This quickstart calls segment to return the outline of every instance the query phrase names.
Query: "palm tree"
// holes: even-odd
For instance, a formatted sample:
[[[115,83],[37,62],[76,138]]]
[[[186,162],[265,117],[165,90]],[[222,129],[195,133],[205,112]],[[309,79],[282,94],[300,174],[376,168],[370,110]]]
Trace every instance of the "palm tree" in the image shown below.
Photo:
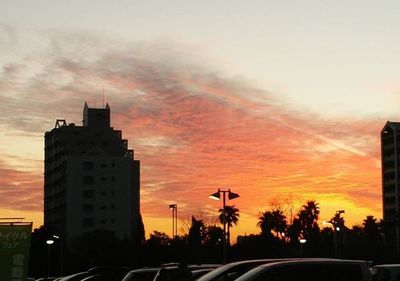
[[[339,227],[340,230],[344,230],[346,228],[345,225],[345,221],[343,217],[341,217],[341,213],[340,212],[336,212],[334,216],[333,216],[330,221],[335,230],[336,229]]]
[[[239,209],[238,209],[233,205],[231,206],[225,206],[225,209],[219,209],[220,214],[219,217],[221,224],[226,224],[227,226],[227,242],[229,246],[230,244],[230,228],[234,226],[232,225],[237,225],[239,220]]]
[[[271,234],[271,231],[275,231],[277,237],[286,231],[287,225],[286,217],[281,210],[276,210],[272,211],[267,211],[262,213],[259,217],[259,221],[257,224],[261,229],[262,234],[266,235]]]
[[[319,232],[318,220],[320,211],[318,206],[319,204],[315,202],[317,201],[310,200],[304,205],[302,207],[298,215],[298,217],[301,223],[303,233],[307,240],[312,240],[317,237],[317,236]]]
[[[366,217],[363,222],[363,230],[367,238],[370,242],[375,242],[379,240],[380,234],[380,225],[376,218],[374,216],[370,215]]]
[[[259,215],[258,220],[257,227],[258,225],[261,229],[261,234],[265,236],[267,236],[271,235],[271,232],[273,228],[273,219],[274,221],[273,215],[271,211],[265,211]]]
[[[313,228],[315,224],[318,220],[320,211],[318,206],[319,204],[312,200],[311,201],[307,201],[307,203],[306,204],[302,206],[302,208],[299,213],[299,218],[302,222],[302,224],[306,229],[309,228]]]

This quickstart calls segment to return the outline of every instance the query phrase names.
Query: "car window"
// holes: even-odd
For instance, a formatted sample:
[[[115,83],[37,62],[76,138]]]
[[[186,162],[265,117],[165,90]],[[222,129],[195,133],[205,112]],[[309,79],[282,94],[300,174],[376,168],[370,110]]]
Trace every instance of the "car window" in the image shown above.
[[[395,280],[400,281],[400,274],[399,272],[396,276]]]
[[[379,275],[379,281],[390,281],[391,279],[391,274],[390,270],[386,269],[387,268],[382,268],[381,270],[380,268]]]
[[[362,275],[361,268],[357,265],[348,264],[344,265],[334,264],[295,264],[293,265],[285,265],[269,269],[258,276],[254,281],[362,281]]]
[[[157,272],[157,271],[152,272],[150,271],[144,271],[142,272],[136,272],[132,273],[124,278],[123,281],[152,281],[154,278]]]

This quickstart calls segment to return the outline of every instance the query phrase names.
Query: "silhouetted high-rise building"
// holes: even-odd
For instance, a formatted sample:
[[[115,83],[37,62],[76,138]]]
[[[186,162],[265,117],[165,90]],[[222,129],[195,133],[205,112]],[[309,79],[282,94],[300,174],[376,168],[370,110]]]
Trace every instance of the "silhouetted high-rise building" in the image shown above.
[[[400,251],[400,228],[399,230],[400,198],[400,122],[392,122],[388,121],[383,128],[381,132],[381,139],[382,183],[383,216],[385,240],[386,244],[393,252],[392,254],[399,257]]]
[[[77,126],[64,120],[57,120],[55,126],[52,130],[45,133],[44,194],[44,225],[56,229],[66,240],[96,230],[110,230],[119,238],[132,239],[141,221],[140,214],[140,162],[134,159],[134,153],[132,149],[128,149],[128,141],[122,138],[122,131],[110,128],[110,108],[108,104],[103,108],[91,108],[85,103],[83,113],[83,126]]]

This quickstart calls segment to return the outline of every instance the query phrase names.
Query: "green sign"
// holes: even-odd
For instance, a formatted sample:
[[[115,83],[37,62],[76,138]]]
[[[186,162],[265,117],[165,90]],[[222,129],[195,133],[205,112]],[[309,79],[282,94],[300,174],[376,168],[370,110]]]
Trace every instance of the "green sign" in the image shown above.
[[[27,278],[30,244],[32,227],[32,223],[0,223],[0,281],[25,281]]]

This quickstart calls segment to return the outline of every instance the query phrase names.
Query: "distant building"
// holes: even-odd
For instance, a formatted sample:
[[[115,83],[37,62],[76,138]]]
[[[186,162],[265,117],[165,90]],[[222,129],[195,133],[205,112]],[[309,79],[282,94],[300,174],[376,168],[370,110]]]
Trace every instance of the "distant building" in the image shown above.
[[[83,113],[83,126],[77,126],[73,123],[67,124],[66,120],[57,120],[55,126],[52,130],[45,133],[44,192],[44,225],[55,229],[67,239],[69,239],[94,230],[108,230],[113,231],[116,237],[132,239],[141,221],[140,214],[140,161],[134,159],[134,153],[132,149],[128,149],[128,141],[122,138],[122,131],[110,128],[110,108],[108,104],[103,108],[91,108],[85,103]]]
[[[400,228],[399,230],[400,198],[400,122],[392,122],[388,121],[383,128],[381,132],[381,139],[382,183],[383,216],[385,240],[386,244],[393,252],[392,254],[398,257],[400,256]]]

